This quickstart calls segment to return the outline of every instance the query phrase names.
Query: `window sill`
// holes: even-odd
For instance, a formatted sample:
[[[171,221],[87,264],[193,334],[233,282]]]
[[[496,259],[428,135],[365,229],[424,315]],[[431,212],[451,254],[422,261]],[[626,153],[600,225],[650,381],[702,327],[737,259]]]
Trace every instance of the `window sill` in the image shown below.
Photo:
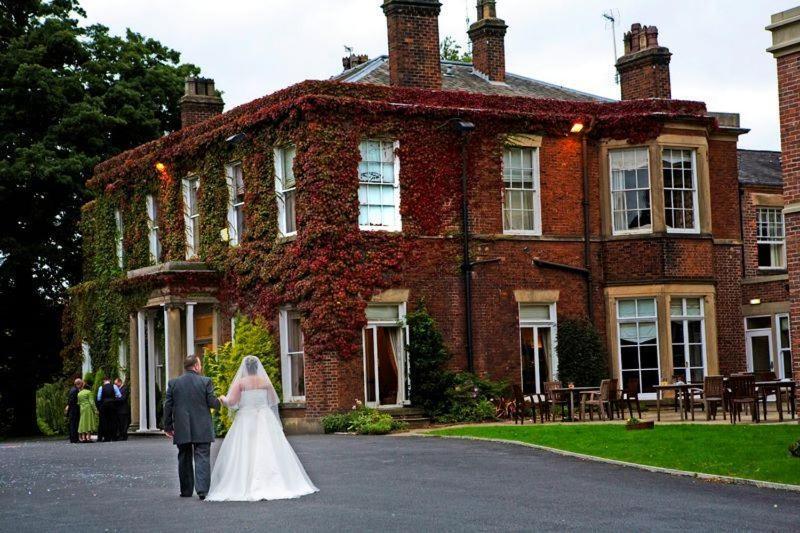
[[[642,232],[640,233],[627,233],[610,235],[604,238],[609,241],[619,240],[642,239],[661,239],[665,238],[678,239],[713,239],[713,235],[709,233],[686,233],[664,232]]]
[[[373,226],[359,226],[360,231],[369,232],[374,232],[397,233],[402,233],[402,228],[383,227]]]
[[[276,243],[279,244],[283,244],[292,242],[296,240],[297,238],[297,234],[295,231],[295,233],[288,235],[279,235],[276,239]]]
[[[306,409],[306,402],[297,400],[298,401],[293,401],[283,402],[279,405],[281,409]]]

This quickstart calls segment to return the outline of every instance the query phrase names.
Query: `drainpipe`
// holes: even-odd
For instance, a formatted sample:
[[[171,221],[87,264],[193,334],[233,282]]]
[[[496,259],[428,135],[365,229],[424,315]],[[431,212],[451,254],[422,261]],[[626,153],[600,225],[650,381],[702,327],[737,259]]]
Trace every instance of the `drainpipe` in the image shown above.
[[[461,142],[462,174],[461,178],[462,194],[462,256],[462,271],[464,283],[465,313],[466,349],[467,369],[470,374],[474,372],[472,315],[472,297],[471,276],[473,265],[470,259],[470,240],[469,217],[468,186],[468,166],[467,153],[468,137],[475,127],[473,123],[464,120],[456,119],[454,123],[457,130],[461,136]]]
[[[584,264],[587,289],[587,316],[589,321],[594,325],[593,281],[591,259],[591,244],[590,240],[591,236],[590,225],[590,186],[587,136],[593,129],[595,122],[593,117],[589,122],[588,126],[583,130],[581,138],[582,146],[583,180],[583,197],[582,202],[584,234]]]

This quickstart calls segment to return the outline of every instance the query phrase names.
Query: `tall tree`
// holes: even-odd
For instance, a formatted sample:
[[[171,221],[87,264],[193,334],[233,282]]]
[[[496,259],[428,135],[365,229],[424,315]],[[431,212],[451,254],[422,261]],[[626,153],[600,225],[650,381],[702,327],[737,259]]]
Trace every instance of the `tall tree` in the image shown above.
[[[13,411],[15,433],[34,431],[34,395],[36,386],[60,371],[60,317],[66,289],[80,277],[80,236],[77,229],[81,206],[88,198],[84,185],[95,165],[108,157],[176,129],[180,123],[178,103],[186,76],[199,74],[197,66],[181,64],[179,53],[129,30],[124,37],[111,35],[105,26],[83,24],[86,15],[76,0],[0,0],[0,415]]]

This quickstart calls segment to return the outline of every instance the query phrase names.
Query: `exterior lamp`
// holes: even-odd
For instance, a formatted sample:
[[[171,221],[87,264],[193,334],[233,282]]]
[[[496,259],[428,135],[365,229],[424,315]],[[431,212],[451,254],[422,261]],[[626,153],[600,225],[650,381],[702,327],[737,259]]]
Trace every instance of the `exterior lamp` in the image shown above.
[[[753,298],[755,299],[750,299],[749,302],[750,305],[757,305],[761,304],[761,299],[759,298]]]
[[[575,133],[575,134],[579,133],[584,129],[584,125],[580,122],[575,122],[577,123],[574,123],[571,129],[571,133]]]
[[[166,170],[166,166],[161,162],[157,162],[155,165],[155,167],[157,171],[162,173]]]

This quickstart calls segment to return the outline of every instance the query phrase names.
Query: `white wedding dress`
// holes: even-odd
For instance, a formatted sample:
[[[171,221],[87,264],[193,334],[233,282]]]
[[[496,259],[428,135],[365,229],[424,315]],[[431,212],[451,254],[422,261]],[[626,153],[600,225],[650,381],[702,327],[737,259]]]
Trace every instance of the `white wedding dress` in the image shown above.
[[[212,472],[210,489],[205,501],[256,501],[294,498],[313,493],[317,491],[284,434],[282,426],[277,414],[277,407],[268,400],[274,395],[277,403],[277,396],[269,383],[269,388],[258,388],[240,391],[235,419],[222,444]]]

